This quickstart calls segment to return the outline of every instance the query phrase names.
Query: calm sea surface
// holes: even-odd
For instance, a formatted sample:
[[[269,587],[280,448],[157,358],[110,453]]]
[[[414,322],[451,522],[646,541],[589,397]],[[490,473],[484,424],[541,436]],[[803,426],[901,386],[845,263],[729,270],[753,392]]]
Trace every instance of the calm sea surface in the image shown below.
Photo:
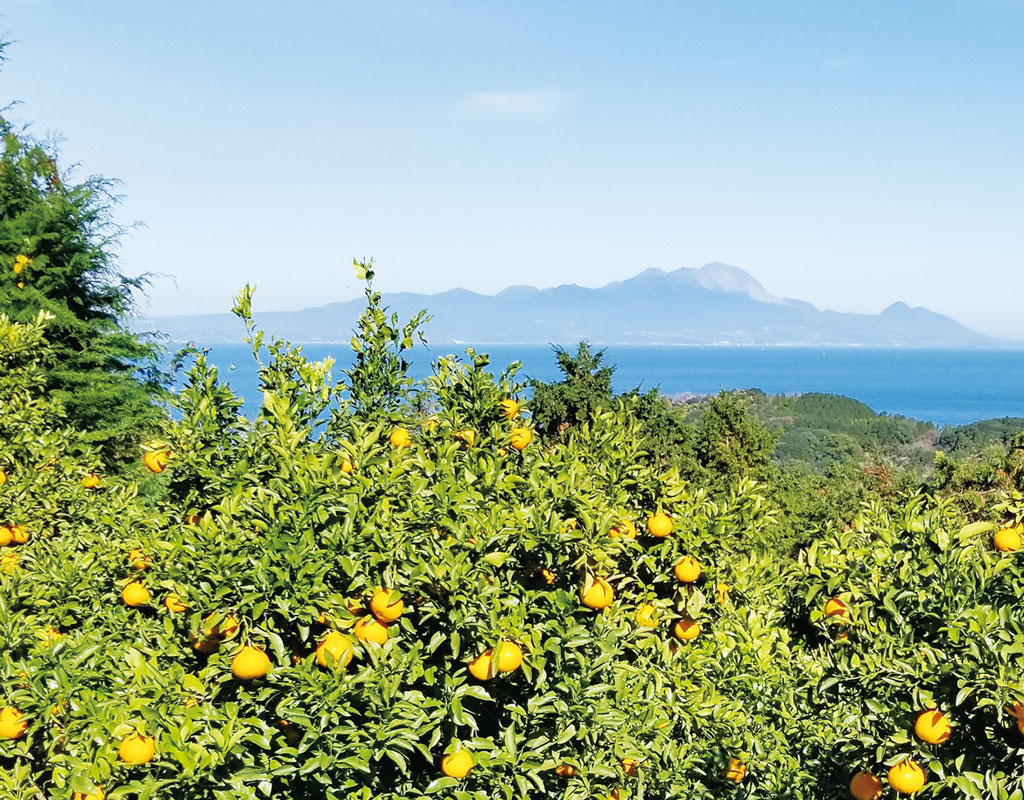
[[[1024,416],[1024,350],[907,350],[903,349],[607,346],[604,359],[615,366],[614,391],[656,388],[666,394],[708,394],[724,389],[757,388],[773,394],[820,392],[841,394],[860,400],[879,412],[902,415],[946,426],[1005,416]],[[245,414],[255,415],[260,399],[254,364],[248,345],[213,345],[209,355],[233,390],[245,400]],[[519,375],[547,381],[561,377],[550,346],[476,346],[476,350],[491,354],[491,371],[497,371],[515,359],[524,365]],[[465,346],[418,347],[413,351],[412,374],[418,379],[430,374],[432,359],[454,353],[463,354]],[[346,344],[303,346],[305,357],[318,361],[329,355],[336,356],[335,376],[350,362],[351,352]]]

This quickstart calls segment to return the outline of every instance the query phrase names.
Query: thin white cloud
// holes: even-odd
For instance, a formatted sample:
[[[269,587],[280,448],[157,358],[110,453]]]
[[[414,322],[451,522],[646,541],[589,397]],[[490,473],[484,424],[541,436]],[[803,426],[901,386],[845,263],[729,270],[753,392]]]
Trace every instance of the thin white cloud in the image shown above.
[[[559,91],[550,89],[532,90],[480,91],[470,93],[457,105],[456,114],[462,116],[501,118],[522,118],[545,119],[554,117],[562,111],[564,104],[564,97]]]
[[[830,69],[844,69],[853,66],[857,61],[855,58],[847,56],[840,56],[827,59],[823,62],[823,66]]]

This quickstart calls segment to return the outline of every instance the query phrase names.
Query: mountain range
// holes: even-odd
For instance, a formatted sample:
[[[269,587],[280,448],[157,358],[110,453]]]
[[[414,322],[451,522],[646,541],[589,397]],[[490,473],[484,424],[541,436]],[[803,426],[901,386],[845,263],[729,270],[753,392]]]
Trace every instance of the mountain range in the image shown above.
[[[404,320],[423,308],[433,315],[425,330],[431,343],[528,344],[572,344],[583,339],[599,344],[882,346],[942,348],[1014,346],[970,330],[947,316],[897,301],[876,315],[820,310],[808,302],[771,295],[752,275],[737,267],[715,262],[701,267],[672,270],[648,269],[631,278],[593,289],[569,284],[541,290],[531,286],[512,286],[495,295],[483,295],[459,288],[435,294],[398,293],[384,294],[384,303]],[[348,342],[364,303],[363,298],[290,312],[256,312],[256,324],[268,332],[295,342]],[[143,327],[163,331],[175,342],[210,344],[240,341],[244,327],[232,314],[161,316],[143,321]]]

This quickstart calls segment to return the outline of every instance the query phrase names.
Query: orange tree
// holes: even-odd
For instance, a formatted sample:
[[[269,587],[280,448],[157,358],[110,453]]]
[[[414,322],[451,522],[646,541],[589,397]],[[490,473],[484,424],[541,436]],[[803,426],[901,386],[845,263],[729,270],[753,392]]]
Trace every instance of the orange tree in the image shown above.
[[[832,530],[799,556],[804,579],[797,585],[806,593],[795,602],[808,621],[806,644],[817,655],[809,688],[831,737],[831,752],[851,777],[858,772],[889,773],[894,789],[900,782],[897,773],[908,761],[922,779],[934,784],[934,797],[1024,798],[1024,610],[1024,568],[1020,556],[1021,494],[1015,491],[995,508],[1004,524],[984,521],[964,525],[954,499],[921,495],[896,508],[867,504],[843,530]]]
[[[431,379],[412,386],[401,357],[417,330],[384,315],[368,286],[368,306],[351,347],[365,357],[335,385],[327,362],[310,363],[291,345],[249,329],[264,394],[255,420],[239,417],[239,402],[200,355],[178,400],[180,417],[145,455],[166,493],[144,503],[134,483],[98,476],[93,454],[61,427],[61,409],[39,393],[37,361],[46,357],[40,326],[0,324],[0,359],[13,366],[0,376],[0,465],[9,477],[0,488],[0,531],[22,529],[0,553],[19,556],[12,570],[0,570],[0,797],[354,798],[493,798],[842,797],[853,774],[915,756],[928,770],[924,795],[1018,797],[1020,741],[1005,710],[1020,700],[1020,563],[1014,551],[995,557],[988,532],[966,527],[952,505],[917,499],[903,509],[864,508],[849,531],[825,530],[797,563],[776,554],[774,512],[759,485],[746,478],[714,495],[645,457],[635,398],[618,399],[551,442],[534,431],[514,366],[493,378],[484,355],[438,359]],[[943,745],[914,745],[906,728],[933,703],[952,718],[952,738]],[[359,379],[360,363],[378,365],[375,380]],[[249,321],[247,292],[236,311]]]

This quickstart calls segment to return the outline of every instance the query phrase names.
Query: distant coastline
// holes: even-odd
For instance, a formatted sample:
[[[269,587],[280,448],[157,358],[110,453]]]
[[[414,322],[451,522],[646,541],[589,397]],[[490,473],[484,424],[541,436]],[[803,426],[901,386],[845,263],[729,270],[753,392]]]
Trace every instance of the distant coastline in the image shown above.
[[[605,362],[615,367],[612,379],[615,392],[656,389],[665,396],[705,396],[725,390],[757,389],[773,395],[838,394],[863,402],[876,412],[904,416],[938,425],[959,425],[1005,417],[1024,417],[1024,349],[870,347],[692,346],[594,345],[605,350]],[[441,355],[461,356],[467,346],[490,355],[490,370],[499,371],[514,360],[523,364],[518,379],[558,380],[560,374],[550,344],[437,343],[428,341],[427,347],[417,346],[410,352],[411,376],[421,379],[432,373],[432,361]],[[209,360],[221,369],[221,375],[246,402],[246,414],[254,413],[261,397],[250,346],[242,343],[196,342],[210,351]],[[302,353],[309,360],[336,359],[335,378],[353,356],[348,341],[331,343],[306,342]],[[574,352],[575,342],[565,346]]]
[[[491,296],[456,288],[434,294],[383,293],[382,304],[404,322],[425,308],[431,317],[423,329],[429,340],[454,345],[465,341],[507,346],[527,346],[557,342],[569,345],[585,339],[596,346],[845,348],[850,347],[1004,349],[1024,348],[1024,343],[997,339],[973,331],[947,316],[896,301],[877,314],[859,314],[822,310],[804,301],[774,296],[743,269],[715,262],[696,269],[684,268],[669,272],[650,268],[629,279],[593,289],[570,284],[546,289],[517,285]],[[348,342],[365,303],[360,299],[289,312],[256,312],[255,324],[270,334],[298,343],[330,345]],[[243,324],[231,314],[160,316],[138,322],[145,327],[167,333],[172,341],[235,342],[243,336]]]
[[[534,341],[433,341],[428,334],[426,348],[439,346],[474,347],[531,347],[558,346],[569,348],[584,340],[595,347],[642,348],[717,348],[724,349],[737,348],[760,349],[835,349],[955,351],[1024,351],[1024,342],[994,340],[990,343],[975,345],[943,345],[881,344],[846,342],[784,342],[752,343],[726,342],[691,343],[685,342],[627,342],[595,340],[585,337],[571,341],[554,341],[545,343]],[[297,345],[331,346],[340,345],[348,347],[350,339],[294,339],[282,336]],[[242,340],[242,331],[235,340],[224,339],[204,342],[205,346],[241,344]],[[196,340],[166,339],[167,343],[187,346]],[[278,335],[271,328],[265,332],[272,336]]]

